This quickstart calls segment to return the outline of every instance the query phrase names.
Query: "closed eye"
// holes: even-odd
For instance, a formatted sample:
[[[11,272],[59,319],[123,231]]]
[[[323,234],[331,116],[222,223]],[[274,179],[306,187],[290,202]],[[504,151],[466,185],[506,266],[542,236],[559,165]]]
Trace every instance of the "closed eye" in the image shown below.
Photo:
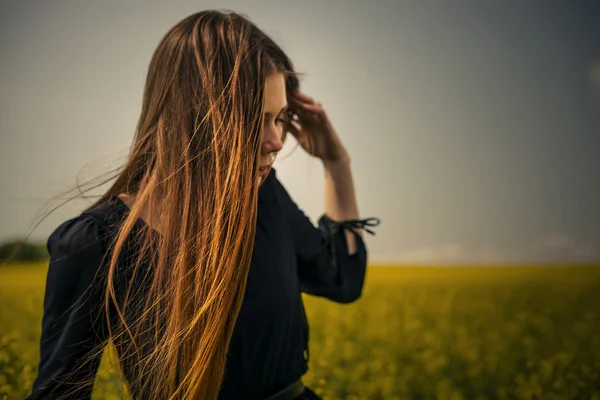
[[[276,117],[275,122],[287,122],[286,119],[281,120],[282,113],[284,117],[289,117],[289,110],[288,105],[286,105],[274,116]],[[273,115],[273,113],[269,112],[265,112],[264,115],[265,120],[269,120]],[[279,119],[280,121],[277,120]]]

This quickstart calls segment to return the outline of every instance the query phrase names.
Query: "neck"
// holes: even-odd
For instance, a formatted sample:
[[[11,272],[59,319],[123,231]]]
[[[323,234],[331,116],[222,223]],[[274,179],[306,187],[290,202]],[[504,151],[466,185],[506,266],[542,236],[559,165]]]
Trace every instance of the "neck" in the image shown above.
[[[141,212],[139,217],[147,226],[156,231],[160,234],[162,234],[162,230],[160,226],[161,225],[159,220],[157,217],[161,213],[152,212],[151,208],[150,203],[157,203],[155,202],[146,202]],[[122,200],[127,206],[131,210],[134,206],[137,200],[135,196],[128,193],[118,193],[118,198]]]

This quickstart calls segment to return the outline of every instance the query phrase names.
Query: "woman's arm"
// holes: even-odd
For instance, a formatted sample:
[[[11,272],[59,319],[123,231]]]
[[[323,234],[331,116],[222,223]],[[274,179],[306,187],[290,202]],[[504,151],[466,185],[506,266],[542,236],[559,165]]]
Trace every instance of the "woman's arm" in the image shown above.
[[[325,173],[325,213],[319,220],[319,227],[315,228],[310,221],[282,189],[288,216],[292,227],[298,258],[298,267],[301,283],[305,292],[322,296],[340,302],[351,302],[360,297],[364,281],[367,261],[367,251],[362,238],[362,229],[366,225],[375,226],[380,222],[376,219],[358,220],[358,211],[349,156],[321,104],[297,90],[288,95],[289,108],[288,115],[289,120],[288,129],[305,151],[323,162]],[[366,228],[369,233],[374,233]]]
[[[325,173],[325,213],[332,221],[352,221],[344,226],[348,229],[345,233],[347,241],[349,254],[353,254],[358,250],[353,232],[362,237],[362,227],[365,223],[357,219],[359,215],[355,193],[349,155],[336,132],[323,107],[312,98],[301,92],[296,91],[289,94],[288,99],[290,106],[288,112],[288,129],[307,153],[319,159],[323,162]]]
[[[347,156],[340,160],[332,162],[328,161],[324,161],[325,179],[325,211],[328,216],[335,221],[352,220],[357,219],[359,215],[355,193],[353,179],[350,164],[350,160]],[[345,232],[349,255],[356,253],[357,249],[355,238],[351,231],[347,230]],[[362,229],[358,228],[350,228],[355,232],[362,237]]]
[[[47,275],[40,347],[40,360],[32,391],[26,400],[49,399],[55,398],[84,400],[91,398],[94,380],[100,361],[107,334],[104,328],[104,313],[101,309],[101,290],[94,282],[103,254],[103,247],[101,243],[101,228],[95,221],[87,217],[78,217],[61,224],[50,237],[47,246],[51,256]]]
[[[296,204],[276,176],[274,168],[262,190],[272,190],[277,199],[287,224],[294,244],[298,268],[298,273],[302,290],[306,293],[327,298],[340,303],[349,303],[358,299],[361,295],[364,281],[367,262],[367,249],[361,237],[352,230],[348,230],[348,225],[352,226],[361,225],[356,219],[349,221],[334,221],[326,215],[322,215],[318,222],[318,227],[313,224],[309,218]],[[351,235],[356,249],[351,252],[348,246],[347,235]]]

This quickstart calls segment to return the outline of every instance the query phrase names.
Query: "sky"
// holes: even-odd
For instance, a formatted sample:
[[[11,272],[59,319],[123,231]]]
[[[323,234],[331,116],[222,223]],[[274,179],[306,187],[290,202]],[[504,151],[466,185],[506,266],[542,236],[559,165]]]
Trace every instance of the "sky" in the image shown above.
[[[92,178],[125,161],[141,108],[142,92],[149,61],[161,37],[179,20],[196,11],[210,8],[231,9],[246,15],[277,42],[289,54],[297,70],[305,74],[301,90],[321,101],[350,155],[361,218],[375,216],[382,219],[375,236],[365,235],[371,262],[418,264],[488,264],[600,262],[600,3],[596,1],[420,1],[404,0],[371,2],[342,0],[264,1],[41,1],[0,0],[0,241],[27,234],[47,202],[82,179]],[[324,181],[322,164],[306,154],[290,139],[275,163],[278,177],[302,209],[315,221],[324,212]],[[44,240],[61,222],[78,214],[92,200],[72,202],[58,209],[33,230],[31,240]]]

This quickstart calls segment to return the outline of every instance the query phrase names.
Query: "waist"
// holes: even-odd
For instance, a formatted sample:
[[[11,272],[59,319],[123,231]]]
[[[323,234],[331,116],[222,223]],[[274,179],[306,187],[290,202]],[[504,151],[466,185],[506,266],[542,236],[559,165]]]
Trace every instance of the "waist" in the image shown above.
[[[294,400],[304,392],[304,385],[300,379],[295,382],[287,387],[272,395],[263,400]]]

